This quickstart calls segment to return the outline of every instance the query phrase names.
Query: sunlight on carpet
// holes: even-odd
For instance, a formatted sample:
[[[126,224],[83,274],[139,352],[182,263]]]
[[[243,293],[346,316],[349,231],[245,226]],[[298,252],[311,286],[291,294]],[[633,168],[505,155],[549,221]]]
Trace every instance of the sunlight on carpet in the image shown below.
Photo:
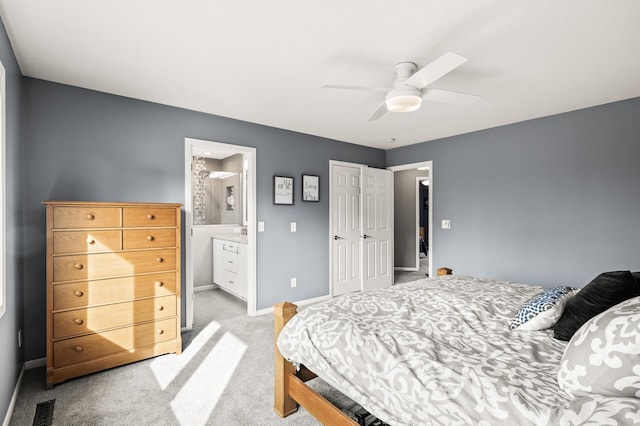
[[[203,347],[220,328],[220,324],[212,320],[193,340],[189,346],[180,355],[170,354],[156,358],[150,365],[152,371],[162,390],[165,390],[168,386],[191,361],[196,354],[198,354]]]
[[[226,332],[173,399],[170,405],[180,425],[205,425],[239,364],[247,348],[246,344],[230,333]]]

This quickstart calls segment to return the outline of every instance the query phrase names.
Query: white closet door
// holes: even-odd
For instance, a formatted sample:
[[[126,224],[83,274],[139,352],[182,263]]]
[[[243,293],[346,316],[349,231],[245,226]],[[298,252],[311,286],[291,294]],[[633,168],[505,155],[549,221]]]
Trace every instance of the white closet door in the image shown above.
[[[362,287],[363,291],[378,289],[388,287],[393,284],[393,240],[394,236],[393,219],[393,172],[388,170],[369,168],[363,168],[362,173],[362,222],[363,244],[363,280]]]
[[[332,295],[336,296],[353,291],[369,290],[387,287],[393,285],[393,172],[386,170],[355,166],[331,164],[331,186],[330,190],[331,204],[331,277]]]
[[[331,208],[332,280],[333,297],[346,293],[360,290],[362,285],[361,264],[361,239],[360,186],[361,176],[360,168],[333,165],[331,169],[332,176],[331,191]]]

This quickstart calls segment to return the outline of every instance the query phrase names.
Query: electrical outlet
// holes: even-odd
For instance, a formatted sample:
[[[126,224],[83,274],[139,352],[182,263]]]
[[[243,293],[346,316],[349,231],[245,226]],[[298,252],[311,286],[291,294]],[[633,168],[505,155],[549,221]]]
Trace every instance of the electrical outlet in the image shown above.
[[[293,277],[292,279],[291,277],[291,288],[296,288],[297,286],[297,278]]]
[[[23,330],[19,329],[17,334],[18,342],[18,346],[19,348],[22,347],[22,331]]]
[[[442,224],[441,225],[442,229],[451,229],[451,221],[449,220],[442,220]]]
[[[290,229],[292,233],[296,232],[297,228],[297,226],[296,222],[291,222],[290,227]]]

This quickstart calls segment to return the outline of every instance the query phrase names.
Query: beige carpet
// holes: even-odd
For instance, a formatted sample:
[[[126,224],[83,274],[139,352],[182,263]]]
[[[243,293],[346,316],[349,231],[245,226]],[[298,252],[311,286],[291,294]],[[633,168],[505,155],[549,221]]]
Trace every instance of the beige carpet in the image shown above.
[[[404,271],[394,270],[394,283],[397,284],[404,283],[426,278],[428,277],[428,272],[429,265],[428,258],[421,252],[419,260],[419,271]]]
[[[185,349],[182,355],[167,355],[67,381],[48,391],[44,389],[45,377],[44,367],[26,371],[10,425],[32,425],[37,403],[52,399],[56,399],[53,417],[53,425],[298,425],[318,425],[317,421],[302,409],[284,420],[279,418],[273,411],[273,321],[271,315],[253,318],[246,316],[246,304],[218,289],[197,293],[194,300],[196,313],[194,330],[183,335]],[[323,392],[331,392],[324,384],[318,383]]]

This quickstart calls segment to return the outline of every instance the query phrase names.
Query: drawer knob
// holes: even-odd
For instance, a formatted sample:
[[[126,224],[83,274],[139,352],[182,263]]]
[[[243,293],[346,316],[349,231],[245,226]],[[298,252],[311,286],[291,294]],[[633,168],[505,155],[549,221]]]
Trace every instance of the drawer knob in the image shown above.
[[[233,261],[232,260],[228,260],[228,263],[233,264]]]
[[[151,220],[155,219],[155,216],[152,214],[148,214],[147,217],[150,221]]]
[[[149,241],[153,241],[155,239],[152,235],[148,235],[146,239]]]
[[[86,242],[91,245],[95,244],[96,240],[95,242],[95,239],[91,238],[87,238]]]
[[[78,325],[81,325],[85,322],[82,319],[78,318],[77,317],[74,321],[74,323]]]
[[[234,282],[230,280],[229,279],[229,284],[234,284]]]
[[[85,294],[81,291],[77,290],[74,293],[74,295],[78,297],[81,297]]]
[[[95,218],[96,217],[92,214],[87,214],[87,220],[94,220]]]
[[[75,268],[79,270],[83,269],[83,265],[78,263],[74,265]]]
[[[156,285],[159,287],[163,287],[164,283],[163,285],[163,282],[159,281],[155,283],[157,284]]]
[[[77,352],[78,352],[78,353],[83,351],[83,347],[79,346],[77,346],[73,349]]]
[[[164,334],[164,330],[163,329],[159,329],[158,328],[157,333],[160,335]]]
[[[158,305],[158,311],[162,311],[164,310],[164,306],[160,305],[159,307]]]
[[[159,257],[155,260],[157,260],[157,262],[161,263],[165,260],[163,258]]]

